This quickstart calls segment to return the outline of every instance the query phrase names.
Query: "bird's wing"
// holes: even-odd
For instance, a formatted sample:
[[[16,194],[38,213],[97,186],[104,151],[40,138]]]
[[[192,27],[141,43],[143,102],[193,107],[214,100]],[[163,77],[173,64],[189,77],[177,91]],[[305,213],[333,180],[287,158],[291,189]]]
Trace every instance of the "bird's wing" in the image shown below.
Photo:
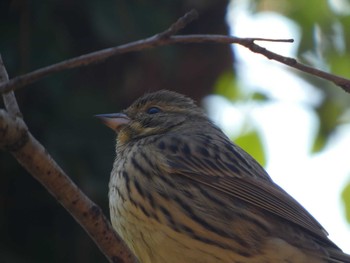
[[[237,198],[287,220],[311,232],[322,240],[331,247],[336,247],[327,237],[327,233],[311,214],[306,211],[300,204],[281,188],[272,181],[262,167],[252,158],[237,146],[224,138],[217,140],[213,141],[197,137],[191,140],[179,136],[176,140],[176,149],[172,149],[168,148],[167,159],[173,175],[186,177],[190,180],[215,190],[225,195]],[[224,145],[220,145],[222,141],[224,139]]]

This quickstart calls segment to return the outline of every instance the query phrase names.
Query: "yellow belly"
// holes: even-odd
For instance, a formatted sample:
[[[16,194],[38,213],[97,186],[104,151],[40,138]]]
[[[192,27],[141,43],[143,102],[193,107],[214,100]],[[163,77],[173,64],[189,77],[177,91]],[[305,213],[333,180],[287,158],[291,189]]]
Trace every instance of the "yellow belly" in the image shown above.
[[[172,229],[165,224],[161,223],[162,218],[157,220],[145,215],[142,210],[127,200],[122,200],[116,192],[111,191],[110,196],[114,201],[110,205],[112,224],[115,229],[134,253],[141,263],[232,263],[236,262],[245,263],[282,263],[305,263],[312,262],[319,263],[324,262],[308,256],[295,247],[278,238],[267,237],[266,242],[262,245],[260,253],[246,257],[237,254],[230,250],[225,249],[195,239],[186,234]]]

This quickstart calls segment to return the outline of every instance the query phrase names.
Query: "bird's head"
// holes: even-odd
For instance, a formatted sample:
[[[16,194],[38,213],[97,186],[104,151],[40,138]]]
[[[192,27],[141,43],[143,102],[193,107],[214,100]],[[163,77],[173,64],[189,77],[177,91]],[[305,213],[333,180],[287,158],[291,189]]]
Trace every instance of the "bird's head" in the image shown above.
[[[99,118],[109,127],[118,133],[118,144],[124,144],[130,141],[157,134],[163,134],[169,131],[180,128],[181,126],[189,123],[207,118],[201,108],[196,105],[193,100],[183,95],[170,91],[162,90],[157,92],[147,94],[137,100],[129,107],[121,113],[103,114],[96,116]]]

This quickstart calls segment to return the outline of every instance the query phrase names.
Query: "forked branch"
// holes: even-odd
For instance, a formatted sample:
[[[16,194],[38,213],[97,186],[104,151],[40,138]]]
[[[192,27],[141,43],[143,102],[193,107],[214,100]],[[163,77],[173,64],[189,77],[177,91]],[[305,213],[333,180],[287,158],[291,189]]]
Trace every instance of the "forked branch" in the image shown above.
[[[304,72],[332,82],[350,94],[350,80],[309,66],[301,63],[293,58],[282,56],[266,49],[256,44],[256,41],[283,42],[293,42],[293,39],[276,39],[254,38],[243,38],[220,35],[203,35],[199,34],[193,35],[180,35],[174,36],[178,31],[184,27],[198,16],[197,12],[192,10],[179,19],[165,31],[145,39],[140,40],[122,45],[101,50],[90,53],[66,60],[34,71],[14,78],[7,82],[0,84],[0,93],[4,93],[13,90],[19,89],[44,77],[64,70],[90,65],[95,63],[99,63],[115,55],[132,52],[173,44],[200,43],[229,44],[237,44],[245,47],[256,53],[260,54],[268,58],[279,62]]]

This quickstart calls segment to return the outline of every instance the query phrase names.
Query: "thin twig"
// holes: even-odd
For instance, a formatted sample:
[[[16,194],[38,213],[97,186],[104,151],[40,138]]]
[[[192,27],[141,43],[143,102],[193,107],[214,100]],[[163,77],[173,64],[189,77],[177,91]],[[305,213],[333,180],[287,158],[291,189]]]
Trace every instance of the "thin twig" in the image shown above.
[[[269,59],[275,60],[291,67],[299,70],[305,73],[308,73],[314,76],[330,81],[336,85],[342,88],[346,92],[350,93],[350,80],[337,75],[326,72],[304,64],[300,63],[296,59],[279,55],[264,48],[254,43],[252,43],[245,47],[249,48],[253,52],[258,53],[263,55]]]
[[[0,94],[12,90],[16,90],[34,82],[51,74],[65,70],[89,65],[100,62],[115,55],[130,52],[139,51],[165,45],[179,43],[211,43],[230,44],[234,43],[244,45],[248,43],[253,43],[254,38],[240,38],[217,35],[197,35],[175,36],[159,37],[162,33],[161,33],[151,37],[115,47],[93,52],[63,61],[34,71],[14,78],[7,82],[0,85]],[[292,40],[269,40],[265,39],[264,41],[270,41],[289,42]],[[168,29],[163,34],[168,34]],[[260,38],[255,40],[261,40]]]
[[[22,117],[15,95],[13,91],[8,91],[10,92],[5,93],[2,95],[5,107],[9,113],[13,116],[20,117]],[[0,84],[8,82],[9,80],[7,72],[5,66],[4,66],[1,54],[0,55]]]
[[[175,33],[195,18],[196,14],[190,13],[181,18],[168,29],[161,33],[145,39],[114,47],[101,50],[63,61],[34,71],[24,75],[16,77],[7,82],[0,85],[0,94],[11,90],[15,90],[34,82],[48,75],[68,69],[80,67],[101,62],[115,55],[130,52],[139,51],[165,45],[175,44],[196,43],[238,44],[250,49],[253,52],[258,53],[266,57],[277,61],[299,70],[324,79],[328,80],[341,87],[346,91],[350,93],[350,80],[300,63],[296,59],[282,56],[276,53],[270,51],[256,44],[255,41],[284,42],[293,42],[293,39],[277,39],[255,38],[242,38],[220,35],[184,35],[170,36],[171,33]]]
[[[194,20],[198,18],[198,12],[195,10],[191,10],[182,17],[180,18],[174,23],[166,30],[161,33],[160,33],[155,36],[161,39],[169,38],[170,36],[174,35],[179,31],[185,27]]]
[[[14,78],[7,82],[0,84],[0,94],[13,90],[16,90],[34,82],[51,74],[65,70],[89,65],[100,62],[115,55],[135,51],[139,51],[145,49],[167,44],[171,35],[176,33],[181,29],[198,17],[198,13],[194,10],[192,10],[180,18],[167,29],[164,31],[146,39],[141,40],[118,46],[101,50],[83,55],[57,63]]]
[[[294,39],[279,39],[263,38],[244,38],[249,41],[254,41],[269,42],[280,42],[293,43],[294,41]]]

